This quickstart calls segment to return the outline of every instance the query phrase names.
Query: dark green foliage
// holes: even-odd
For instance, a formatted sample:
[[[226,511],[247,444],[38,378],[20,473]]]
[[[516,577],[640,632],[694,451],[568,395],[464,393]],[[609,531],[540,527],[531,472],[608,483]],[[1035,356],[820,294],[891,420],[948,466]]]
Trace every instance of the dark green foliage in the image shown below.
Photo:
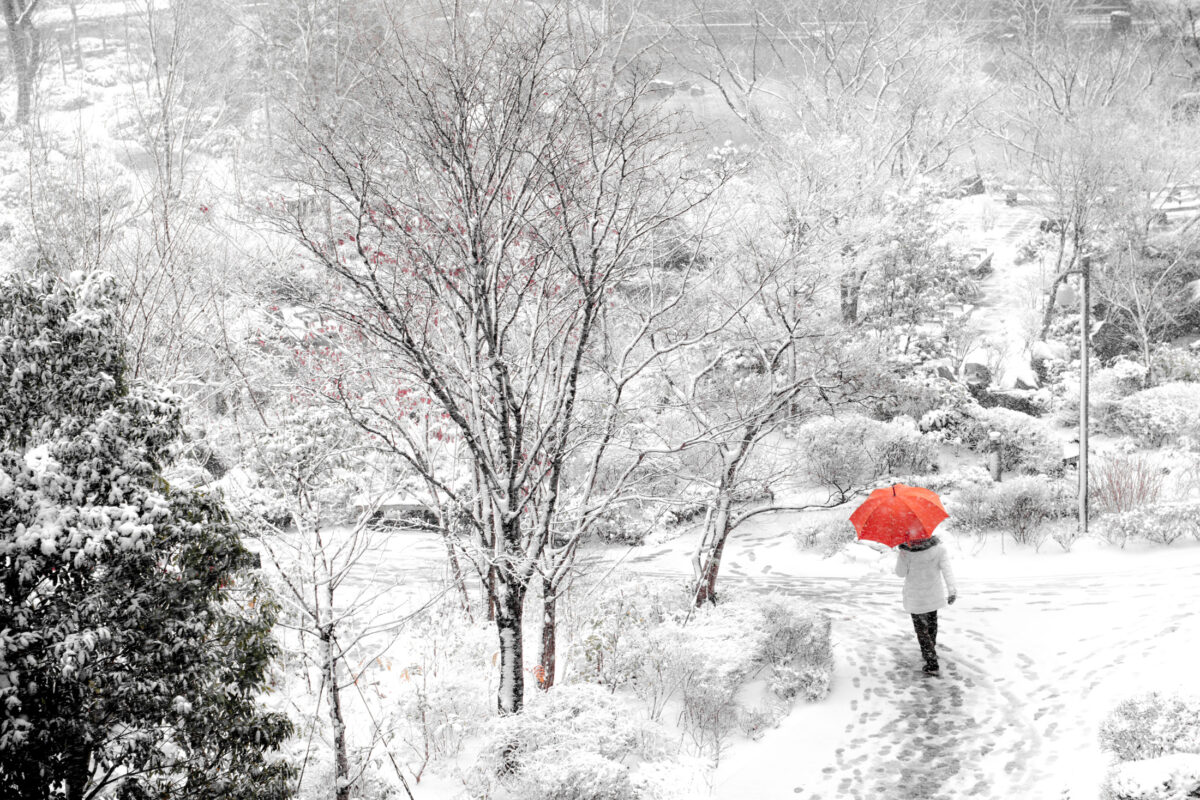
[[[271,753],[292,732],[288,718],[257,707],[277,648],[270,634],[277,608],[250,569],[253,557],[241,544],[235,524],[215,498],[170,489],[157,475],[181,433],[178,405],[169,394],[123,384],[111,283],[93,275],[64,282],[10,278],[0,282],[0,420],[0,718],[0,796],[76,799],[103,787],[118,798],[281,798],[289,795],[291,768]]]

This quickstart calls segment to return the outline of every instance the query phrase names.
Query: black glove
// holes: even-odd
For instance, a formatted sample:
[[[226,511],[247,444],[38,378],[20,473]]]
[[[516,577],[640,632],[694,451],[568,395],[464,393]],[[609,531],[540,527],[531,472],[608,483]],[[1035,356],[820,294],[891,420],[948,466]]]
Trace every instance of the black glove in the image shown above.
[[[957,598],[957,594],[951,593],[948,597],[948,604],[953,605]]]

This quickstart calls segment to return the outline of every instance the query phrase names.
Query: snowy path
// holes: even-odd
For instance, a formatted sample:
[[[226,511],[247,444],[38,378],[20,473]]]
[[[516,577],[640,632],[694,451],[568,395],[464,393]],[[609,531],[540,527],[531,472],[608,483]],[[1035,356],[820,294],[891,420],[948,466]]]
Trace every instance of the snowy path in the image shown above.
[[[1029,346],[1035,330],[1039,330],[1046,268],[1038,258],[1018,265],[1016,259],[1018,249],[1023,241],[1038,230],[1038,222],[1046,215],[1029,205],[1009,206],[987,194],[957,200],[949,209],[948,220],[960,227],[959,238],[962,244],[992,255],[992,272],[979,282],[980,298],[971,313],[970,324],[979,337],[978,347],[970,356],[970,360],[985,364],[998,360],[1004,373],[1024,374],[1027,370]]]
[[[1200,563],[1191,557],[1185,565],[1062,578],[1029,578],[964,582],[960,603],[940,614],[939,649],[944,670],[941,678],[925,678],[908,616],[899,608],[899,580],[874,575],[857,579],[730,576],[729,584],[804,598],[833,616],[838,663],[834,694],[822,705],[797,707],[781,727],[741,753],[719,772],[715,797],[800,797],[812,800],[887,798],[895,800],[1028,797],[1092,797],[1105,768],[1096,744],[1097,724],[1118,699],[1153,688],[1146,680],[1157,670],[1190,672],[1200,655],[1200,613],[1193,602],[1178,603],[1178,590],[1200,580]],[[771,761],[784,756],[792,770],[772,769]],[[820,726],[816,736],[804,726]]]

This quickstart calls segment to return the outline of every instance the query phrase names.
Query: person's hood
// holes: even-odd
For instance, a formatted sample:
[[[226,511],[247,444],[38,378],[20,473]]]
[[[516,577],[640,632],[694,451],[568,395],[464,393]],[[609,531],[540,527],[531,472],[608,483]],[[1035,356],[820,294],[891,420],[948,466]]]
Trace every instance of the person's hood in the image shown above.
[[[940,542],[937,536],[932,536],[927,539],[919,540],[904,544],[899,545],[900,548],[911,552],[919,552],[938,545]]]

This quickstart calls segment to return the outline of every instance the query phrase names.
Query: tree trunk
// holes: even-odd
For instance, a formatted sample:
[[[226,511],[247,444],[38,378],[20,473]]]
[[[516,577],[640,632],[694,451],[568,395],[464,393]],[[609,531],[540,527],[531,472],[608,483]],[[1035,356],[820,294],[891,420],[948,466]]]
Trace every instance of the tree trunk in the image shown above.
[[[31,107],[31,99],[40,51],[38,40],[38,33],[32,22],[32,13],[26,10],[28,3],[21,0],[0,0],[0,9],[3,13],[7,29],[11,57],[18,94],[17,100],[16,123],[22,124],[28,121]]]
[[[1089,525],[1089,473],[1088,460],[1089,438],[1089,377],[1090,345],[1089,341],[1090,327],[1090,279],[1091,268],[1090,259],[1086,255],[1081,261],[1080,347],[1080,410],[1078,467],[1079,477],[1078,500],[1079,531],[1081,536],[1087,536]]]
[[[75,59],[76,67],[80,70],[84,70],[84,65],[78,31],[78,20],[77,3],[73,0],[69,4],[69,8],[72,18],[70,36]]]
[[[451,578],[459,593],[462,606],[470,621],[474,621],[471,606],[470,596],[461,563],[458,557],[450,534],[446,532],[444,523],[443,527],[443,535],[452,574]]]
[[[858,310],[862,281],[864,273],[857,270],[842,277],[840,289],[840,305],[842,321],[849,324],[857,323],[858,319]]]
[[[91,747],[81,741],[77,743],[77,747],[67,754],[66,774],[65,779],[67,800],[83,800],[91,774]]]
[[[497,618],[496,590],[495,567],[490,567],[487,572],[484,582],[484,589],[488,604],[487,615],[488,622],[495,622]]]
[[[337,653],[332,631],[327,627],[320,632],[320,639],[322,646],[322,669],[330,720],[333,731],[333,744],[335,787],[335,800],[350,800],[350,773],[346,741],[346,727],[341,708],[340,691],[337,680]]]
[[[550,580],[543,578],[542,587],[542,593],[543,613],[541,635],[541,648],[536,675],[539,688],[546,691],[554,684],[556,665],[556,611],[557,593]]]
[[[495,593],[495,621],[498,633],[500,652],[500,679],[496,706],[501,715],[519,714],[523,709],[524,691],[522,627],[523,596],[513,576],[493,569]]]
[[[327,706],[333,734],[335,793],[336,800],[350,800],[350,771],[346,740],[346,727],[342,711],[338,678],[338,655],[333,621],[321,626],[318,634],[322,647],[321,655],[322,659],[323,682],[326,688]],[[334,614],[334,582],[327,573],[324,577],[325,611],[331,621]]]
[[[1058,289],[1065,281],[1074,270],[1069,267],[1056,275],[1049,289],[1043,314],[1040,336],[1040,340],[1045,341],[1048,335],[1053,319]]]
[[[717,596],[715,588],[723,553],[723,549],[730,532],[730,511],[731,501],[726,498],[722,498],[714,515],[714,528],[715,534],[713,546],[704,564],[698,584],[695,600],[695,607],[700,607],[707,603],[717,603]]]

